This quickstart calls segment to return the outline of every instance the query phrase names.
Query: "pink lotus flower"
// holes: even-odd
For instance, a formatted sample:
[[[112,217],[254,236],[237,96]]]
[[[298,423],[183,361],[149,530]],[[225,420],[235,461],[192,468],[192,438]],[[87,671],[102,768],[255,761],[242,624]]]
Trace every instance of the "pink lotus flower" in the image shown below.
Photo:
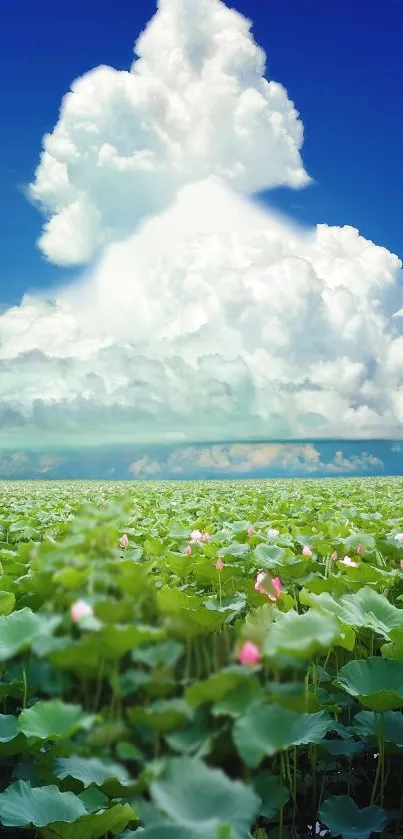
[[[357,562],[353,561],[347,554],[340,562],[348,567],[355,567],[355,568],[359,567]]]
[[[124,548],[128,547],[129,543],[129,539],[126,533],[124,533],[121,537],[119,541],[120,546],[123,548]]]
[[[264,583],[268,578],[268,575],[264,572],[259,572],[256,579],[255,586],[255,590],[264,595],[274,602],[278,599],[281,593],[282,587],[280,578],[277,577],[271,580],[273,592],[269,591],[265,588]]]
[[[76,623],[80,621],[83,617],[89,617],[93,616],[93,610],[91,606],[87,602],[83,600],[78,600],[71,606],[71,618],[72,622]]]
[[[221,572],[224,566],[223,560],[220,558],[218,558],[215,566],[217,571]]]
[[[306,557],[311,557],[312,555],[312,551],[308,546],[304,546],[302,550],[302,555]]]
[[[249,527],[247,531],[247,535],[250,537],[254,535],[254,531],[255,532],[253,527]]]
[[[270,528],[267,533],[268,536],[271,537],[277,537],[279,534],[279,530],[274,528]]]
[[[357,547],[357,554],[359,555],[363,555],[365,551],[364,545],[360,544]]]
[[[211,541],[211,536],[207,533],[203,533],[201,537],[201,542],[203,543],[207,543]]]
[[[184,552],[186,556],[190,556],[192,552],[192,550],[191,545],[187,545]]]
[[[260,652],[257,646],[252,642],[249,641],[244,643],[238,654],[238,659],[240,663],[252,667],[259,663],[261,656]]]
[[[197,530],[195,530],[191,532],[190,538],[190,542],[193,543],[197,543],[201,541],[202,541],[202,535],[201,531]]]
[[[403,540],[403,533],[397,533],[394,538],[395,538],[395,540],[402,544]]]

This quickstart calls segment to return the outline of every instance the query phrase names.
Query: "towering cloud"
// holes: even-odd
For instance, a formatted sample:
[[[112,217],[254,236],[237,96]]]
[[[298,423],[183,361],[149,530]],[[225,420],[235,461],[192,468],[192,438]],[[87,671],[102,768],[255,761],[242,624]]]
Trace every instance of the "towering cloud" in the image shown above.
[[[299,153],[303,139],[303,128],[293,104],[280,84],[264,79],[265,55],[252,38],[249,21],[217,0],[159,0],[158,11],[135,45],[137,58],[128,73],[104,66],[99,67],[75,81],[63,101],[58,122],[52,134],[44,136],[44,148],[31,192],[50,215],[39,244],[45,255],[58,264],[74,264],[88,261],[99,246],[131,234],[142,219],[168,207],[180,187],[215,174],[242,192],[248,193],[281,184],[299,187],[308,182]]]
[[[32,192],[49,214],[40,244],[47,257],[60,264],[75,264],[96,258],[79,282],[54,295],[27,298],[0,318],[0,427],[8,429],[10,440],[23,438],[90,442],[235,439],[400,435],[403,418],[403,341],[400,318],[391,319],[399,307],[401,263],[398,257],[362,238],[356,229],[321,226],[307,232],[252,203],[251,193],[280,183],[299,188],[309,181],[301,162],[302,124],[283,87],[263,77],[265,58],[251,36],[249,22],[217,0],[160,0],[158,12],[136,44],[137,59],[129,73],[100,67],[78,80],[64,99],[56,129],[47,137]]]

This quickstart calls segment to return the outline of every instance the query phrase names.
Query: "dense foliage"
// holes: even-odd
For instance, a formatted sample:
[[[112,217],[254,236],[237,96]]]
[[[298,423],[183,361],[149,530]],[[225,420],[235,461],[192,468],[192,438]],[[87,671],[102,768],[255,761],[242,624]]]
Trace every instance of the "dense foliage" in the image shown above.
[[[93,839],[115,835],[130,839],[228,839],[322,836],[367,839],[375,832],[390,837],[403,834],[403,570],[403,480],[336,480],[319,481],[138,484],[1,483],[0,487],[0,693],[2,704],[0,719],[0,834],[50,839]]]

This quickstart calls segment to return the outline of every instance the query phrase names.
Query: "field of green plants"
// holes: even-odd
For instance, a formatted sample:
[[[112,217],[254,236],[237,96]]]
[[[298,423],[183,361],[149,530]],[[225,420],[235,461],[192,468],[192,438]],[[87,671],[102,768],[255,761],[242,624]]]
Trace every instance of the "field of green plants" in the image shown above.
[[[203,483],[0,483],[0,836],[52,839],[251,839],[305,839],[310,836],[364,839],[403,836],[403,479],[334,480]]]

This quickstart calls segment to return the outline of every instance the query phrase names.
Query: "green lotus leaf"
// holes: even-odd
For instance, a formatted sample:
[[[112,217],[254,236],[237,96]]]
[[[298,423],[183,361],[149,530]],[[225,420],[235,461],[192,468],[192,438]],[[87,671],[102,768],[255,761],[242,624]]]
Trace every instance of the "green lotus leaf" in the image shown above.
[[[283,566],[283,564],[286,560],[286,550],[282,547],[262,543],[257,545],[254,551],[254,559],[256,564],[261,570],[276,571],[278,568]]]
[[[61,792],[55,785],[32,788],[30,784],[23,781],[18,781],[7,788],[0,796],[0,822],[7,827],[22,827],[32,825],[39,828],[47,826],[53,822],[74,823],[82,816],[87,814],[85,807],[81,800],[71,792]]]
[[[285,807],[290,798],[290,791],[283,783],[279,777],[268,772],[264,771],[256,776],[253,780],[253,787],[260,798],[262,802],[260,812],[260,816],[269,819],[273,819],[277,814],[281,808]]]
[[[118,803],[108,809],[104,809],[99,812],[91,812],[77,821],[73,824],[52,823],[48,828],[41,831],[43,839],[56,839],[56,837],[62,839],[100,839],[107,836],[120,834],[128,824],[134,820],[135,814],[131,806],[127,802],[126,804]],[[82,794],[78,798],[83,799]]]
[[[85,713],[79,705],[67,704],[58,699],[37,701],[33,706],[22,711],[17,722],[18,729],[27,737],[32,737],[43,740],[50,739],[68,738],[81,729],[88,730],[95,723],[95,717]]]
[[[69,777],[81,781],[85,788],[94,785],[98,787],[102,786],[109,780],[113,778],[123,787],[130,786],[132,782],[126,769],[122,766],[111,761],[103,760],[96,758],[87,758],[76,755],[72,755],[68,757],[56,758],[54,766],[54,773],[56,778],[63,780]]]
[[[141,647],[134,650],[132,654],[132,659],[137,662],[144,664],[149,667],[158,668],[173,668],[177,663],[183,653],[184,648],[182,644],[173,640],[163,642],[153,646]]]
[[[350,796],[331,796],[322,804],[319,814],[322,821],[329,829],[334,836],[340,836],[344,839],[369,839],[372,833],[381,833],[388,822],[388,815],[386,811],[375,805],[360,809]]]
[[[340,634],[340,626],[336,619],[321,614],[312,609],[302,615],[292,611],[287,612],[270,627],[264,643],[264,651],[267,656],[273,656],[280,654],[293,656],[297,658],[308,659],[320,651],[327,650],[335,644]]]
[[[24,608],[10,614],[4,615],[0,615],[0,661],[5,661],[10,659],[22,650],[28,649],[35,639],[52,633],[55,628],[59,625],[61,619],[57,617],[47,616],[34,613],[30,608]]]
[[[16,600],[14,592],[4,591],[0,591],[0,616],[6,616],[10,614],[13,610],[15,605]]]
[[[259,702],[263,694],[263,690],[258,681],[252,674],[249,679],[241,684],[213,705],[211,712],[214,716],[220,716],[224,715],[236,718],[243,715],[252,706]]]
[[[319,743],[325,736],[331,725],[331,717],[324,711],[311,714],[295,712],[287,708],[275,704],[250,708],[245,716],[236,721],[233,730],[233,739],[242,760],[251,768],[256,768],[266,756],[272,756],[293,746],[315,743]]]
[[[7,743],[19,736],[20,732],[17,725],[17,719],[12,715],[0,715],[0,744]]]
[[[370,588],[366,587],[353,594],[345,595],[342,599],[343,614],[350,614],[350,622],[357,627],[366,627],[374,630],[388,639],[391,630],[395,628],[403,628],[403,610],[392,605],[385,596]]]
[[[387,742],[392,743],[399,747],[403,747],[403,714],[399,711],[389,711],[385,713],[379,714],[369,711],[361,711],[354,717],[354,729],[362,738],[376,738],[380,737]]]
[[[184,726],[193,717],[193,711],[185,701],[180,699],[173,699],[169,700],[159,700],[146,706],[138,706],[127,709],[127,715],[130,721],[135,724],[143,723],[161,732],[168,732]]]
[[[250,678],[250,671],[242,667],[231,666],[216,674],[211,675],[208,679],[191,685],[185,692],[185,697],[186,701],[191,707],[195,708],[205,703],[212,702],[217,702]]]
[[[229,825],[242,837],[247,834],[259,811],[261,804],[260,799],[251,788],[238,781],[232,781],[220,770],[210,768],[198,760],[190,758],[175,758],[169,761],[164,779],[152,781],[150,789],[154,804],[168,816],[176,825],[190,828],[200,826],[209,827],[209,823],[220,825]]]
[[[399,662],[377,657],[372,657],[365,660],[354,660],[343,666],[339,672],[336,684],[355,697],[368,709],[380,712],[392,710],[403,706],[403,662]]]
[[[140,836],[134,832],[123,835],[120,839],[153,839],[246,839],[251,835],[241,836],[233,831],[232,825],[220,825],[213,821],[208,825],[176,826],[169,822],[162,821],[161,823],[150,826],[141,831]]]

